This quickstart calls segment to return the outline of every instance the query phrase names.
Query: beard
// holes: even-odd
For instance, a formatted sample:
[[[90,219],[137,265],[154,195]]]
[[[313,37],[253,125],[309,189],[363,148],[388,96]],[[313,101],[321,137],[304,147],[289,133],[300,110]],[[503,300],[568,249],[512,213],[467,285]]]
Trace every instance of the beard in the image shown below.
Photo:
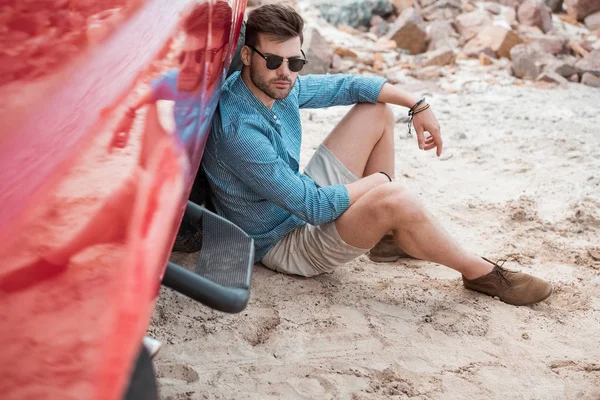
[[[295,78],[293,81],[288,77],[278,77],[270,81],[266,81],[255,69],[250,66],[250,78],[253,85],[259,89],[269,97],[275,100],[280,100],[284,99],[288,96],[292,89],[295,83]],[[290,84],[284,89],[279,89],[273,84],[277,81],[286,81]]]

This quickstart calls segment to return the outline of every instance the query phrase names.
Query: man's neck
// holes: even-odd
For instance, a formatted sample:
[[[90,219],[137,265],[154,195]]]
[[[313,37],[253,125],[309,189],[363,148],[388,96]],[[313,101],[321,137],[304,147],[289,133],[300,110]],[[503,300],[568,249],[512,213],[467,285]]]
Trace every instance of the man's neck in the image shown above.
[[[252,83],[249,70],[245,67],[242,71],[242,79],[251,92],[264,104],[271,109],[275,101],[274,99],[268,96],[261,90]]]

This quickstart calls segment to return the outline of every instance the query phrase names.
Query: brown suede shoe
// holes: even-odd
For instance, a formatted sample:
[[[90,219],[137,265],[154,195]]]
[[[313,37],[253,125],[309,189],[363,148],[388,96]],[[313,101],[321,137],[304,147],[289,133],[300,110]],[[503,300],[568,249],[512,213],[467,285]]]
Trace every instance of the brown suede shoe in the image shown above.
[[[463,275],[463,284],[468,289],[476,291],[492,296],[496,296],[502,301],[509,304],[517,306],[530,305],[543,301],[551,295],[553,290],[551,284],[543,280],[524,273],[511,271],[502,268],[503,263],[499,264],[484,258],[484,260],[494,265],[494,269],[489,274],[472,280],[467,280]]]
[[[375,262],[394,262],[401,258],[414,258],[402,250],[397,244],[394,239],[392,235],[385,235],[370,251],[368,255],[371,260]]]

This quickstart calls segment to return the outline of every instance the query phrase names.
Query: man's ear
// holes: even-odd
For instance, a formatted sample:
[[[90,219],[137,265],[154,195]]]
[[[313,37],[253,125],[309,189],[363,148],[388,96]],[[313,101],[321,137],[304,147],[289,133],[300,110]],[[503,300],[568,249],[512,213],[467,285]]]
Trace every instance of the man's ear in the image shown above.
[[[245,66],[250,66],[251,62],[251,54],[252,56],[251,50],[249,47],[245,46],[243,46],[241,50],[240,56],[242,61]]]

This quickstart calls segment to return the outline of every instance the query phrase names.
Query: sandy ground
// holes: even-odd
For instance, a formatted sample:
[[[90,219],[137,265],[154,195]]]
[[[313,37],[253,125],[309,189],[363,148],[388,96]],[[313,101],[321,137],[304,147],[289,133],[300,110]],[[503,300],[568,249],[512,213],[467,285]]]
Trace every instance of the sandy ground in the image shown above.
[[[235,316],[215,312],[165,288],[161,292],[149,332],[166,343],[155,361],[163,399],[556,399],[600,399],[600,264],[588,251],[600,245],[600,91],[580,85],[549,89],[517,84],[502,68],[491,70],[467,63],[455,74],[451,73],[437,83],[406,80],[406,86],[427,96],[441,124],[446,147],[441,158],[418,150],[415,138],[407,135],[400,108],[396,133],[396,176],[412,188],[438,219],[469,250],[496,259],[508,259],[506,266],[529,272],[553,282],[556,292],[547,302],[529,307],[514,307],[462,288],[459,273],[424,261],[404,260],[390,264],[373,264],[365,255],[329,275],[308,279],[280,275],[257,264],[254,270],[251,301],[245,311]],[[344,108],[302,111],[304,130],[302,165],[306,164],[312,153],[348,109]],[[172,259],[191,267],[197,255],[173,254]]]

